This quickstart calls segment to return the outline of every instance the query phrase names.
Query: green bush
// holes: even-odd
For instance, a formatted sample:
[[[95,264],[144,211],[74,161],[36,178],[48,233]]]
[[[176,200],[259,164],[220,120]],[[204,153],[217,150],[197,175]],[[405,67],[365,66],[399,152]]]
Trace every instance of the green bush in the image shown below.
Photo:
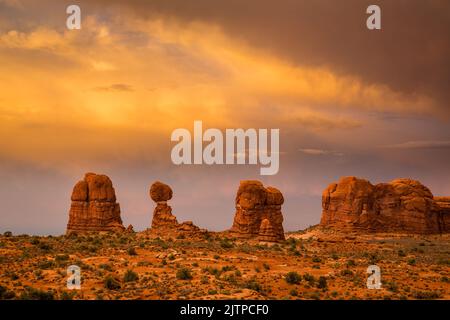
[[[137,254],[136,249],[134,247],[130,247],[127,252],[129,252],[127,253],[131,256],[136,256]]]
[[[413,293],[413,297],[416,299],[421,299],[425,300],[438,299],[442,297],[442,295],[440,292],[436,291],[416,291]]]
[[[119,281],[113,277],[111,276],[107,276],[104,281],[104,287],[110,290],[117,290],[121,288],[121,285]]]
[[[178,270],[176,274],[177,279],[182,280],[191,280],[193,278],[191,273],[190,269],[189,269],[185,267],[178,269]]]
[[[398,256],[401,257],[405,257],[406,255],[406,253],[402,250],[398,250]]]
[[[290,284],[297,284],[301,282],[301,276],[296,272],[290,272],[285,275],[285,281]]]
[[[306,272],[303,276],[303,279],[309,283],[311,285],[313,285],[315,281],[315,280],[314,276],[307,273]]]
[[[225,238],[220,241],[220,246],[225,249],[232,248],[234,246],[232,242],[227,238]]]
[[[7,300],[15,298],[16,294],[12,291],[8,290],[7,288],[0,285],[0,300]]]
[[[354,260],[351,259],[347,261],[347,266],[350,267],[356,266],[356,264]]]
[[[26,287],[24,291],[21,295],[20,298],[22,300],[54,300],[54,296],[53,292],[49,291],[44,291],[30,287]]]
[[[247,281],[244,285],[245,288],[259,292],[263,291],[261,285],[254,279],[251,280]]]
[[[125,274],[124,275],[124,279],[123,277],[124,282],[130,282],[137,281],[139,278],[138,274],[135,272],[131,270],[127,270]]]
[[[326,289],[327,287],[327,281],[326,277],[322,276],[320,276],[319,279],[317,286],[317,288],[322,289]]]

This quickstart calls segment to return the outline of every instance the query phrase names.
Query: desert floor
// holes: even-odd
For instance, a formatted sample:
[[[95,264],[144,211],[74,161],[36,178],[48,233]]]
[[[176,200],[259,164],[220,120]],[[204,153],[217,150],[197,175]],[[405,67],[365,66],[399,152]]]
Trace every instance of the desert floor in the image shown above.
[[[196,235],[147,232],[115,234],[96,234],[81,236],[40,237],[23,235],[15,236],[6,234],[0,237],[0,299],[7,299],[450,299],[450,235],[442,235],[344,234],[312,227],[306,230],[286,234],[287,241],[277,244],[268,244],[236,239],[225,233],[211,233]],[[81,267],[81,290],[68,290],[66,283],[68,278],[67,268],[70,264]],[[368,276],[367,267],[374,264],[381,268],[382,289],[368,289],[366,285]]]

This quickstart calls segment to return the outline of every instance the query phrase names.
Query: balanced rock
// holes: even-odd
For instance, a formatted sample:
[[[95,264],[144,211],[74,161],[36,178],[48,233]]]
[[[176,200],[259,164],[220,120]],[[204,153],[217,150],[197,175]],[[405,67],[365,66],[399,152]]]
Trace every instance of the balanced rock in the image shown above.
[[[151,185],[150,190],[150,196],[152,200],[156,202],[156,208],[154,209],[152,221],[151,228],[155,230],[162,229],[162,230],[169,229],[179,231],[194,232],[201,230],[190,221],[184,222],[180,224],[177,219],[172,213],[172,208],[166,202],[171,199],[173,195],[173,191],[168,185],[158,181]]]
[[[150,192],[150,196],[153,201],[158,202],[167,201],[171,199],[173,194],[172,189],[168,185],[158,181],[157,181],[151,185]]]
[[[282,224],[283,220],[281,209],[284,199],[282,194],[278,189],[271,187],[265,188],[260,181],[246,180],[241,182],[235,199],[236,209],[233,225],[230,231],[240,237],[248,238],[255,237],[263,241],[267,241],[274,242],[284,240],[284,232]]]
[[[112,231],[123,231],[124,229],[120,215],[120,207],[116,200],[115,190],[110,179],[105,175],[100,175],[93,173],[86,173],[84,179],[80,181],[74,186],[71,198],[72,199],[69,215],[69,221],[67,227],[67,234],[74,233],[89,232]]]
[[[343,230],[362,230],[372,232],[397,232],[418,233],[422,234],[433,233],[449,232],[448,214],[433,197],[431,191],[419,182],[411,179],[397,179],[390,182],[373,185],[368,181],[354,177],[344,177],[337,183],[333,183],[323,192],[322,201],[323,212],[320,225],[329,226]]]

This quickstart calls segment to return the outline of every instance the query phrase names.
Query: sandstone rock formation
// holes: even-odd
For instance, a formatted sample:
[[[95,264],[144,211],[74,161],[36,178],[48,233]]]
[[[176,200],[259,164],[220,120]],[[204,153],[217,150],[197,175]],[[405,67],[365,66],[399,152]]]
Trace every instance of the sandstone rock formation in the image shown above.
[[[449,232],[450,227],[448,223],[449,215],[445,208],[446,200],[436,201],[429,189],[417,181],[409,179],[397,179],[390,182],[373,185],[368,181],[354,177],[344,177],[337,183],[333,183],[323,192],[322,201],[323,212],[320,225],[325,226],[331,226],[343,230],[363,230],[371,232],[396,232],[419,233],[423,234]]]
[[[154,210],[151,227],[154,228],[165,228],[175,227],[179,224],[176,218],[172,213],[172,208],[166,202],[171,199],[173,193],[171,188],[167,185],[158,181],[151,185],[150,190],[150,198],[158,204]]]
[[[100,175],[93,173],[86,173],[84,179],[80,181],[74,186],[71,198],[72,201],[69,214],[69,221],[67,227],[67,234],[84,232],[115,231],[123,231],[124,229],[120,215],[120,207],[116,200],[115,191],[109,178],[105,175]]]
[[[195,232],[202,231],[190,221],[184,222],[180,224],[177,219],[172,213],[172,208],[166,202],[171,199],[173,195],[173,191],[168,185],[158,181],[151,185],[150,190],[150,196],[152,200],[156,202],[157,206],[154,210],[152,219],[151,228],[155,230],[162,229],[170,229],[180,231]]]
[[[260,240],[274,242],[284,240],[284,232],[282,224],[283,220],[281,209],[284,199],[282,194],[278,189],[271,187],[265,188],[261,182],[249,180],[241,181],[236,197],[236,210],[233,225],[230,231],[240,237],[250,238],[255,237]]]
[[[450,197],[434,197],[434,199],[438,207],[439,217],[442,221],[441,222],[442,229],[445,230],[442,232],[449,232],[450,226]]]

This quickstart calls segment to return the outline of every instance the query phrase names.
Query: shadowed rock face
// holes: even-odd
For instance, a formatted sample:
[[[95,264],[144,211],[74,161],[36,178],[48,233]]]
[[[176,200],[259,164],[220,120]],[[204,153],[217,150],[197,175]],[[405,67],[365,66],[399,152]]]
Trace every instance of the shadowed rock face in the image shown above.
[[[84,179],[80,181],[74,186],[71,198],[72,201],[69,214],[69,221],[67,227],[67,234],[74,233],[90,232],[109,231],[123,231],[124,229],[120,215],[120,207],[116,200],[115,191],[109,178],[105,175],[100,175],[93,173],[86,173]]]
[[[344,177],[337,183],[333,183],[323,192],[322,201],[323,212],[320,224],[324,226],[332,226],[338,229],[347,230],[362,230],[376,232],[436,233],[449,232],[450,228],[448,223],[449,213],[444,207],[444,203],[449,203],[444,200],[440,202],[435,199],[429,189],[417,181],[409,179],[397,179],[390,182],[373,185],[368,181],[354,177]]]
[[[281,206],[284,201],[283,195],[278,189],[271,187],[265,188],[262,183],[258,181],[247,180],[241,182],[235,199],[236,209],[233,225],[230,231],[240,237],[255,237],[262,241],[276,242],[284,239],[284,232],[282,224],[283,218],[281,211]]]

